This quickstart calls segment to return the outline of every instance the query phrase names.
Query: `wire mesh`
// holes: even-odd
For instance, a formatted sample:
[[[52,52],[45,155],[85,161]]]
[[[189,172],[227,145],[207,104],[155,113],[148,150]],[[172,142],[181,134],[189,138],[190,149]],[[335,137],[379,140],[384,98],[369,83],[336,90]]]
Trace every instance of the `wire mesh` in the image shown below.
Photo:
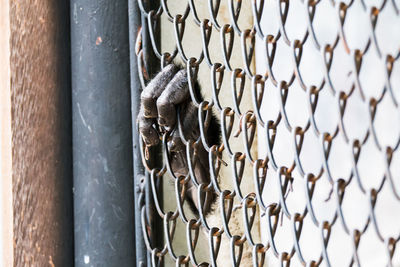
[[[173,262],[177,265],[267,266],[400,266],[400,252],[396,248],[400,239],[400,115],[399,110],[400,92],[400,28],[399,3],[393,0],[375,1],[354,0],[350,1],[238,1],[228,0],[225,4],[218,0],[201,1],[189,0],[173,5],[172,1],[162,0],[159,7],[153,10],[146,10],[140,0],[138,4],[147,25],[153,51],[163,66],[175,60],[183,62],[188,71],[189,86],[193,103],[200,109],[199,120],[202,129],[199,141],[209,152],[211,181],[209,185],[198,184],[199,195],[213,189],[217,195],[217,212],[210,215],[202,214],[198,217],[189,212],[185,203],[184,184],[194,178],[189,171],[187,176],[175,178],[173,190],[163,191],[177,201],[172,211],[162,205],[156,189],[159,180],[170,172],[166,136],[161,136],[164,163],[156,167],[148,163],[146,146],[142,143],[142,159],[148,175],[143,183],[148,185],[159,217],[163,222],[164,246],[156,247],[146,207],[142,200],[142,224],[146,247],[152,258],[152,266]],[[218,115],[222,134],[221,146],[207,146],[204,114],[212,110]],[[200,79],[202,71],[208,72],[209,82],[201,82],[206,96],[204,101],[198,102],[193,91],[193,80]],[[144,89],[150,78],[146,66],[146,57],[138,44],[137,51],[141,82]],[[174,40],[172,47],[158,43],[154,33],[162,23],[162,31],[169,31]],[[189,29],[198,35],[197,53],[192,53],[187,39]],[[184,249],[178,248],[176,244],[178,224],[183,224]],[[189,153],[193,153],[192,143],[187,145]],[[241,213],[239,219],[232,219],[234,213]],[[201,250],[200,246],[206,246],[207,255]],[[199,241],[203,232],[207,241]],[[242,20],[251,21],[248,26]],[[229,258],[223,255],[227,250]]]

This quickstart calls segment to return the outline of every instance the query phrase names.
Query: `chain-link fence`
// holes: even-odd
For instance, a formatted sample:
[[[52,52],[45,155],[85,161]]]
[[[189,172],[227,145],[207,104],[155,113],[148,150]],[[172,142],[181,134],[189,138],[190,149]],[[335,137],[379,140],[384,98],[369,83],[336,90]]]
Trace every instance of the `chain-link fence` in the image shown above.
[[[200,136],[196,143],[204,146],[209,155],[211,184],[198,184],[191,170],[184,176],[176,177],[171,171],[167,132],[161,136],[163,164],[149,157],[147,147],[142,143],[142,159],[147,171],[141,190],[141,214],[144,239],[153,264],[241,266],[290,266],[400,266],[400,251],[396,248],[400,239],[400,119],[399,107],[400,95],[400,3],[394,0],[374,1],[355,0],[351,1],[233,1],[172,1],[162,0],[153,10],[142,1],[138,1],[142,16],[142,30],[137,47],[139,74],[144,89],[150,79],[152,71],[149,61],[153,53],[164,66],[173,61],[181,61],[187,70],[191,100],[199,109]],[[196,185],[201,200],[205,192],[214,191],[218,197],[210,214],[193,215],[185,201],[185,185],[191,181]],[[222,141],[219,146],[209,146],[205,136],[210,112],[216,113],[221,126]],[[202,86],[205,99],[199,102],[193,85],[196,78]],[[194,143],[184,141],[191,160],[195,162]],[[164,184],[161,191],[162,175],[175,177]]]

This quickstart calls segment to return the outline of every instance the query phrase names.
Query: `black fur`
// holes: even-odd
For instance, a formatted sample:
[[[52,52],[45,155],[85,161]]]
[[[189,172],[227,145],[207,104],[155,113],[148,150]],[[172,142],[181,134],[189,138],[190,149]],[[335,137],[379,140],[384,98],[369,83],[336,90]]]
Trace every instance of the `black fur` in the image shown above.
[[[187,176],[188,170],[186,159],[186,146],[182,143],[177,126],[177,111],[179,107],[184,136],[194,141],[198,139],[200,134],[198,119],[198,109],[192,103],[187,83],[187,74],[185,69],[178,65],[168,65],[161,70],[153,79],[142,93],[142,98],[140,110],[138,117],[139,130],[147,146],[150,147],[159,144],[159,137],[156,130],[158,127],[171,132],[171,140],[168,142],[171,167],[175,175],[179,175]],[[198,154],[194,169],[196,177],[199,183],[210,184],[210,177],[208,161],[208,154],[200,142],[200,147],[197,152]],[[212,111],[206,138],[208,146],[221,145],[221,137],[220,124]],[[198,209],[195,203],[197,202],[197,189],[190,180],[187,185],[186,200],[194,214],[198,214]],[[205,204],[204,209],[206,213],[211,211],[211,205],[216,199],[216,193],[208,194],[206,206]],[[194,87],[196,100],[203,101],[200,84],[196,81]]]

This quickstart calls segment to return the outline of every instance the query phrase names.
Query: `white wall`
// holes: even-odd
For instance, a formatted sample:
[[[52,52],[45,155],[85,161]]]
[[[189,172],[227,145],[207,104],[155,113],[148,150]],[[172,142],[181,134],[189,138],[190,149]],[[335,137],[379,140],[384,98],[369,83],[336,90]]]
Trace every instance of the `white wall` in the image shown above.
[[[367,102],[369,98],[379,96],[384,88],[384,66],[377,55],[373,45],[364,56],[360,77],[367,100],[363,102],[357,89],[348,100],[345,116],[345,126],[351,139],[361,139],[368,127],[369,117]],[[379,227],[384,237],[398,237],[400,233],[400,201],[395,198],[387,181],[378,197],[375,210]],[[367,190],[378,187],[384,174],[384,152],[379,152],[371,135],[362,150],[358,166],[362,181]],[[400,129],[400,114],[387,93],[378,107],[375,124],[379,141],[385,145],[394,146],[399,137]],[[342,207],[350,231],[363,228],[369,215],[368,196],[362,193],[354,179],[347,188]],[[400,17],[394,13],[392,5],[388,3],[380,15],[376,29],[378,41],[384,54],[397,54],[400,44]],[[368,20],[369,11],[365,12],[359,2],[355,0],[355,4],[349,9],[344,27],[350,49],[363,48],[369,35]],[[313,25],[321,47],[333,42],[338,32],[337,12],[330,1],[319,1]],[[345,233],[339,218],[332,229],[328,250],[331,266],[349,266],[353,252],[352,239]],[[385,248],[377,236],[372,222],[361,239],[358,251],[362,266],[385,266],[387,259]],[[307,86],[321,84],[324,69],[322,53],[317,50],[309,36],[303,50],[303,55],[300,65],[300,70]],[[340,41],[335,51],[331,74],[336,90],[349,92],[355,77],[352,71],[352,58],[344,49],[343,42]],[[321,132],[332,132],[338,123],[339,113],[337,101],[326,85],[320,93],[316,113],[316,122]],[[333,179],[343,178],[347,181],[351,171],[351,148],[341,133],[333,141],[329,163]],[[304,126],[309,118],[307,107],[307,95],[296,80],[290,88],[286,108],[290,123],[294,126]],[[330,220],[336,211],[335,194],[326,202],[331,186],[325,173],[317,183],[312,203],[318,220]],[[322,151],[319,139],[312,129],[306,132],[301,157],[305,173],[318,173],[322,164]],[[321,253],[321,244],[320,231],[307,214],[303,227],[300,243],[304,259],[308,261],[318,259]],[[306,18],[306,1],[291,1],[286,29],[290,40],[301,39],[307,29]],[[290,166],[294,160],[293,147],[293,137],[282,121],[278,127],[274,154],[278,166]],[[289,78],[294,70],[290,47],[281,38],[278,42],[273,71],[278,82]],[[266,86],[261,112],[264,121],[275,120],[279,110],[279,91],[268,79]],[[288,208],[292,215],[297,212],[302,213],[306,205],[304,191],[304,179],[295,168],[293,190],[287,198]],[[278,27],[277,1],[265,1],[262,23],[264,34],[276,34]],[[293,245],[293,239],[290,220],[285,217],[275,236],[275,241],[279,252],[290,252]],[[273,169],[269,168],[263,199],[266,205],[279,202],[278,189],[276,182],[277,174]],[[257,73],[262,74],[266,73],[265,42],[257,38],[256,63]],[[391,169],[400,192],[400,151],[395,151]],[[262,127],[258,127],[258,145],[259,159],[266,155],[266,135]],[[400,100],[399,88],[400,84],[400,63],[397,59],[397,66],[393,72],[391,81],[398,101]],[[265,216],[261,220],[261,231],[264,244],[268,242]],[[267,253],[270,266],[278,266],[278,262],[270,249]],[[394,266],[400,266],[400,253],[398,250],[393,259]],[[290,266],[300,266],[296,253]],[[371,1],[364,1],[371,5]]]

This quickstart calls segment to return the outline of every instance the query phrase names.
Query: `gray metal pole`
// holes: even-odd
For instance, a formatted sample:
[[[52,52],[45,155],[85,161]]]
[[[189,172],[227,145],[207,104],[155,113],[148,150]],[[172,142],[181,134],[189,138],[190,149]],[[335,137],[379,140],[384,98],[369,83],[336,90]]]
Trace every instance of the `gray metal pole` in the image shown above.
[[[141,185],[140,180],[144,175],[145,172],[142,164],[139,144],[140,140],[135,121],[139,111],[140,101],[141,86],[138,74],[137,55],[136,57],[135,44],[139,29],[141,26],[141,15],[136,0],[129,0],[129,28],[130,50],[130,54],[131,86],[131,103],[132,121],[133,119],[132,128],[133,152],[134,189],[135,209],[135,231],[136,253],[136,266],[147,266],[146,253],[146,248],[144,242],[141,220],[141,206],[139,202],[140,192],[140,187]]]
[[[74,208],[75,242],[75,266],[135,266],[134,215],[134,203],[132,173],[132,154],[131,117],[129,73],[128,2],[121,0],[71,0],[71,42],[73,135]]]

